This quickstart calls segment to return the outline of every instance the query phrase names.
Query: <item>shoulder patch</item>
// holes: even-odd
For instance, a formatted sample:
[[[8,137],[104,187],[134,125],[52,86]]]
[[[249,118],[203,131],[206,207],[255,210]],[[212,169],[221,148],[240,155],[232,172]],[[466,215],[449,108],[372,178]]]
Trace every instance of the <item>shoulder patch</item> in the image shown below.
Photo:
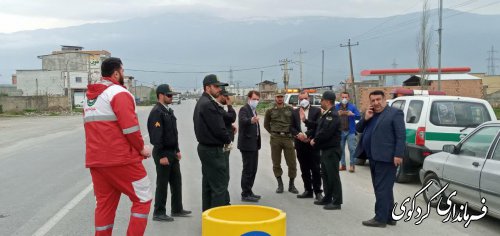
[[[156,127],[160,127],[161,126],[159,122],[157,121],[154,126]]]
[[[98,98],[94,99],[88,99],[87,101],[87,105],[90,107],[94,105],[96,103],[97,99]]]

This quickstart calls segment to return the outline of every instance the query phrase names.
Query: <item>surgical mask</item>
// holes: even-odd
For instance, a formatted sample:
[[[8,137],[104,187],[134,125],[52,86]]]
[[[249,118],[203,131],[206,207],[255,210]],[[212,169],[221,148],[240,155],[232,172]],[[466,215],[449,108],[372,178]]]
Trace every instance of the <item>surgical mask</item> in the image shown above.
[[[259,102],[258,100],[250,100],[249,103],[250,107],[254,110],[255,110]]]
[[[300,101],[300,106],[304,108],[307,108],[309,105],[309,101],[306,99]]]
[[[347,105],[348,101],[346,98],[343,98],[341,102],[341,103],[345,105],[346,103]]]

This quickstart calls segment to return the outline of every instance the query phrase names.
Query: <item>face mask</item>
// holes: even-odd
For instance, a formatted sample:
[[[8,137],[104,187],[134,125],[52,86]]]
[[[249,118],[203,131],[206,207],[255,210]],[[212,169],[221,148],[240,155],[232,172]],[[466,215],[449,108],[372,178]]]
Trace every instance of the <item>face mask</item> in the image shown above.
[[[341,102],[343,103],[341,104],[345,104],[344,105],[348,103],[348,100],[345,98],[343,98]]]
[[[305,99],[300,101],[300,106],[304,108],[308,107],[309,105],[309,101]]]
[[[250,100],[249,103],[250,107],[254,110],[255,110],[259,102],[258,100]]]

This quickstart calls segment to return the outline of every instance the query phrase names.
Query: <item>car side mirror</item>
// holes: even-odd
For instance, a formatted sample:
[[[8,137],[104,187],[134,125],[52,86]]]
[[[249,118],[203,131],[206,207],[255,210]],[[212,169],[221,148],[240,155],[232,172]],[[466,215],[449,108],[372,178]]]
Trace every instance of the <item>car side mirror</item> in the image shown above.
[[[448,144],[446,145],[444,145],[442,149],[443,151],[451,154],[455,154],[457,149],[458,148],[454,145]]]

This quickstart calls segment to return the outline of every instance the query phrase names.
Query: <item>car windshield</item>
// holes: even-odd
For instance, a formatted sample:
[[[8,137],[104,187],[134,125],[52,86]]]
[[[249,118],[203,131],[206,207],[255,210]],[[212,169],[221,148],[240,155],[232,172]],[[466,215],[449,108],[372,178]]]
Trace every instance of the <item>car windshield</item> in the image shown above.
[[[430,120],[432,124],[439,126],[467,127],[475,127],[483,123],[491,120],[491,118],[486,107],[483,104],[474,102],[452,101],[436,101],[432,103]]]

